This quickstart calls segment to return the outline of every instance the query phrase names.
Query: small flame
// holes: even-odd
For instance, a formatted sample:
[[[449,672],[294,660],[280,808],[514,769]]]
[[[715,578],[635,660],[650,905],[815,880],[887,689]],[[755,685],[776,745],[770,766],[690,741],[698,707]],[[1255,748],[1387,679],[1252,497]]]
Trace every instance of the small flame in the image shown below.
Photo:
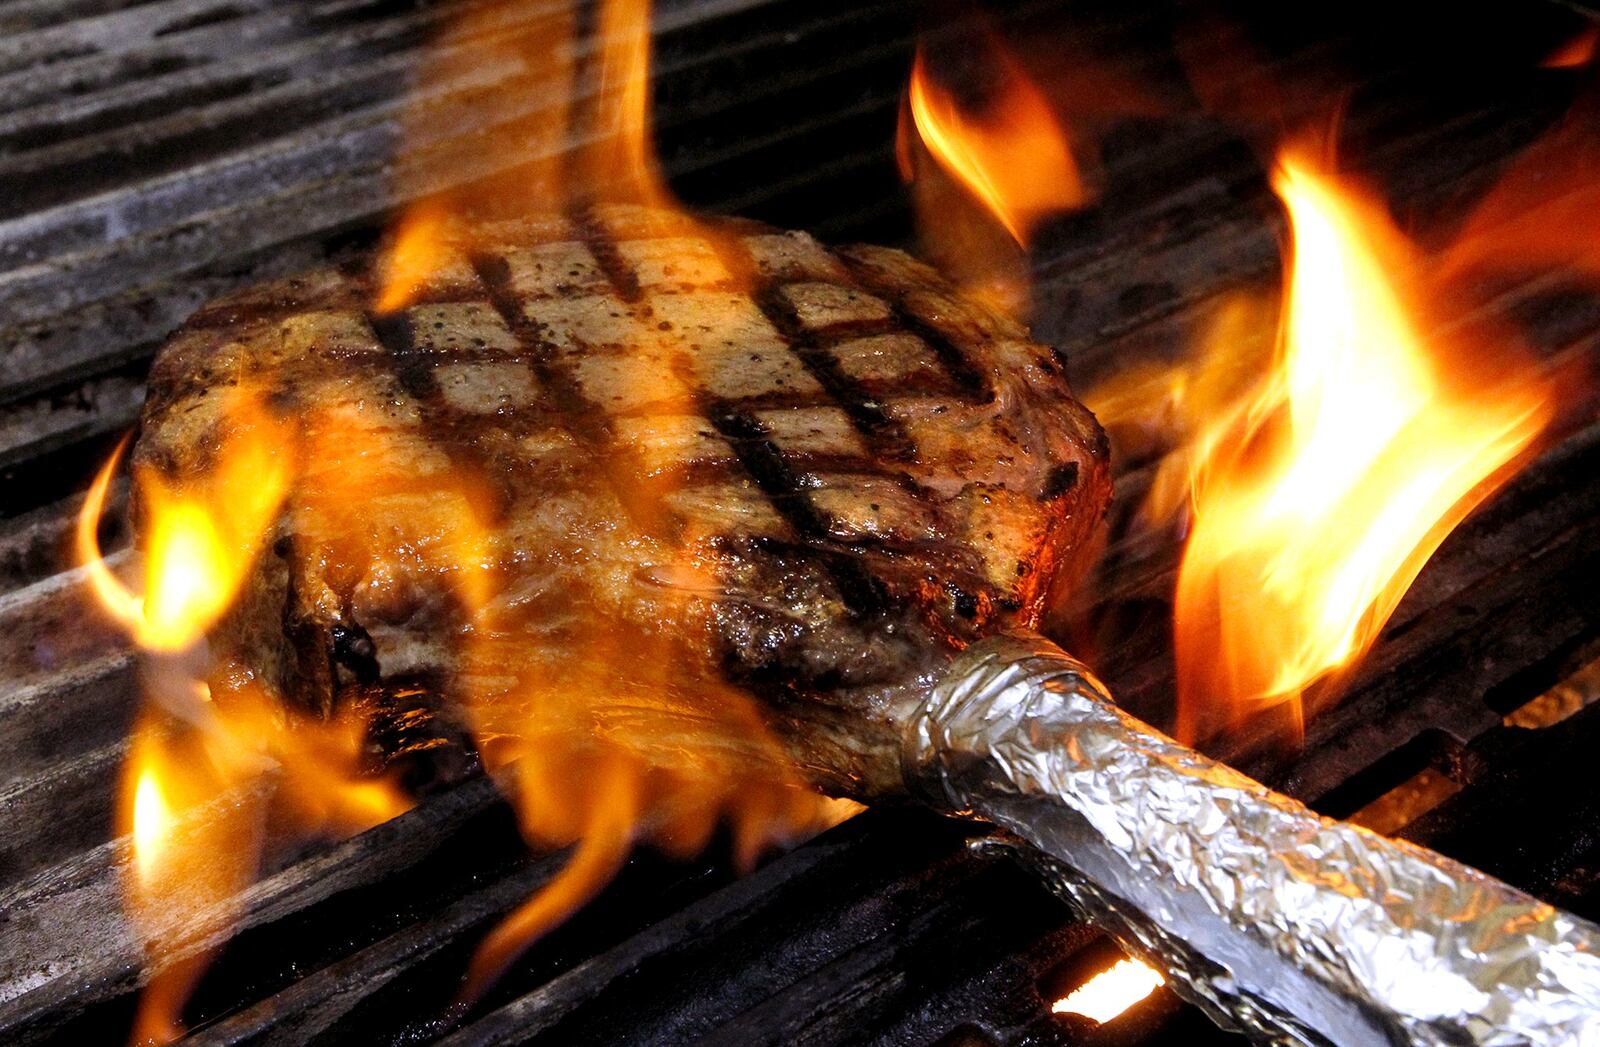
[[[150,766],[144,766],[137,772],[133,803],[132,836],[137,872],[142,889],[149,890],[163,866],[164,844],[174,822],[172,809],[164,793],[159,774]]]
[[[908,90],[908,111],[919,139],[946,172],[958,180],[1004,227],[1017,244],[1025,246],[1040,218],[1083,204],[1089,197],[1065,132],[1050,109],[1049,103],[1018,63],[992,37],[987,39],[995,73],[995,93],[982,114],[968,113],[953,94],[930,75],[924,49],[917,48]]]
[[[1188,506],[1195,463],[1207,454],[1215,423],[1258,389],[1261,375],[1271,370],[1273,342],[1270,336],[1278,305],[1263,294],[1241,291],[1226,295],[1208,319],[1193,358],[1177,362],[1126,366],[1090,389],[1083,397],[1112,440],[1115,458],[1126,463],[1159,458],[1149,490],[1139,508],[1138,524],[1144,529],[1157,530],[1177,519]]]
[[[746,695],[710,677],[667,638],[638,636],[623,641],[606,620],[589,623],[569,641],[567,657],[548,654],[532,665],[526,652],[546,625],[533,612],[496,606],[477,615],[472,633],[487,638],[466,650],[467,676],[488,682],[470,698],[474,734],[481,740],[485,764],[506,783],[529,843],[542,850],[573,846],[566,865],[556,877],[505,919],[479,946],[457,1004],[474,1002],[523,950],[604,889],[636,843],[646,843],[685,860],[705,849],[718,825],[727,826],[736,864],[747,871],[769,848],[802,840],[861,810],[858,804],[825,800],[804,785]],[[672,620],[688,620],[688,611],[666,611]],[[674,598],[686,604],[692,587]]]
[[[677,209],[659,166],[653,146],[651,118],[652,81],[650,74],[651,48],[651,0],[604,0],[600,7],[598,23],[601,45],[592,142],[580,154],[579,181],[568,189],[574,200],[581,194],[596,193],[609,200],[661,208]]]
[[[1171,104],[1149,85],[1105,62],[1074,38],[1033,39],[1026,53],[1037,59],[1048,53],[1051,72],[1048,82],[1035,79],[1018,49],[977,10],[966,5],[957,39],[949,29],[918,42],[897,130],[895,155],[913,207],[921,249],[970,294],[1000,308],[1019,313],[1027,307],[1027,251],[1048,219],[1088,205],[1095,195],[1098,170],[1097,137],[1118,119],[1169,112]],[[957,83],[977,90],[957,90]]]
[[[1421,336],[1426,296],[1406,274],[1426,273],[1422,260],[1377,206],[1322,168],[1316,149],[1297,145],[1282,152],[1273,185],[1288,211],[1293,240],[1277,363],[1258,389],[1197,437],[1191,450],[1193,526],[1178,579],[1176,641],[1180,680],[1180,733],[1190,737],[1253,708],[1299,699],[1308,688],[1333,676],[1366,650],[1423,564],[1451,529],[1504,478],[1505,467],[1536,438],[1549,415],[1548,389],[1526,369],[1504,368],[1490,379],[1482,365]]]
[[[1148,996],[1166,981],[1161,972],[1135,958],[1124,958],[1106,970],[1101,972],[1052,1005],[1052,1013],[1069,1013],[1081,1015],[1101,1024],[1111,1021]]]
[[[418,204],[403,216],[391,244],[380,265],[380,287],[374,306],[375,311],[380,314],[394,313],[412,303],[421,287],[447,263],[446,252],[448,216],[439,204]]]
[[[283,428],[263,410],[255,394],[245,390],[232,396],[224,410],[232,431],[229,451],[203,483],[176,490],[154,470],[141,470],[135,484],[146,516],[144,597],[133,595],[108,568],[100,554],[96,532],[109,486],[126,445],[125,440],[96,477],[79,517],[76,535],[78,557],[105,609],[131,632],[139,646],[149,651],[176,652],[193,645],[226,611],[250,569],[287,490],[290,472],[283,453]]]
[[[396,197],[414,201],[401,212],[378,260],[374,308],[380,315],[395,313],[415,303],[419,294],[441,274],[466,265],[468,216],[495,218],[558,213],[567,199],[569,142],[575,121],[576,3],[536,5],[513,0],[489,0],[466,6],[428,50],[417,76],[416,99],[403,114],[403,145],[396,159]],[[472,128],[471,143],[464,146],[458,136],[463,128]]]

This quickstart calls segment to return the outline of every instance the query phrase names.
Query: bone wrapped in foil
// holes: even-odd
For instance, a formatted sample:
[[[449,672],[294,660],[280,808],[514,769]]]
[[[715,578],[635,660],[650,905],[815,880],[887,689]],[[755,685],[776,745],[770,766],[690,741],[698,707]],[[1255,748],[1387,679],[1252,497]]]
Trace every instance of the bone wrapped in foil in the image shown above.
[[[1301,804],[1175,742],[1119,710],[1085,667],[1040,637],[1004,635],[973,645],[957,659],[908,733],[907,780],[944,808],[980,814],[1016,834],[1038,851],[1033,860],[1075,905],[1173,975],[1174,988],[1223,1023],[1273,1043],[1600,1044],[1600,928],[1434,852],[1316,815]]]

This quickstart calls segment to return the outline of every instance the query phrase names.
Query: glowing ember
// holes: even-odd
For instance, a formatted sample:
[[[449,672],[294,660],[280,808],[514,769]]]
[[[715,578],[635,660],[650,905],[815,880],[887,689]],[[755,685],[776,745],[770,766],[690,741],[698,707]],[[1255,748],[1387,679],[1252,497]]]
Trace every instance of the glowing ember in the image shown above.
[[[1469,357],[1422,338],[1423,295],[1404,275],[1426,272],[1420,258],[1377,207],[1321,168],[1312,148],[1285,150],[1273,182],[1288,211],[1293,238],[1283,327],[1276,363],[1260,389],[1199,437],[1193,459],[1193,527],[1179,576],[1176,617],[1182,733],[1192,737],[1254,707],[1299,699],[1306,689],[1332,676],[1367,648],[1420,568],[1449,531],[1492,490],[1504,467],[1532,442],[1548,417],[1546,389],[1523,368],[1489,375]]]
[[[1576,68],[1586,65],[1593,60],[1597,48],[1600,44],[1600,27],[1589,25],[1551,53],[1541,64],[1544,68]]]
[[[1159,971],[1136,959],[1125,958],[1092,978],[1052,1005],[1052,1012],[1078,1014],[1102,1024],[1113,1020],[1165,983],[1165,978]]]

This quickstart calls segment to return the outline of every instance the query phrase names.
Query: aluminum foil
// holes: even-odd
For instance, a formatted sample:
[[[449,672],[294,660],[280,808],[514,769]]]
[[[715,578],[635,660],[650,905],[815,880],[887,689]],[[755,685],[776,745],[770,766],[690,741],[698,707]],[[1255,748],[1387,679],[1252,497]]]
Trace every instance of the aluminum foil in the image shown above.
[[[1010,830],[1040,852],[1033,859],[1074,903],[1171,975],[1174,988],[1226,1024],[1269,1042],[1359,1044],[1600,1044],[1600,928],[1431,851],[1329,819],[1167,738],[1119,710],[1086,668],[1040,637],[1006,635],[975,644],[956,661],[908,731],[906,778],[941,807],[979,814]]]

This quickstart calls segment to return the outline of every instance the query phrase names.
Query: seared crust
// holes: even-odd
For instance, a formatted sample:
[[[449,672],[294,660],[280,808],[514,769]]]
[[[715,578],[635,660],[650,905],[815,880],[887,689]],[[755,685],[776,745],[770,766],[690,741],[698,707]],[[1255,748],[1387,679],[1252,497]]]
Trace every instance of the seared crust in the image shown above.
[[[244,599],[212,637],[215,646],[296,699],[326,710],[349,682],[421,672],[480,695],[498,686],[482,657],[465,666],[462,647],[486,644],[484,627],[469,637],[467,604],[495,611],[495,642],[513,633],[519,666],[602,646],[613,660],[669,642],[675,660],[756,693],[802,769],[833,788],[871,795],[893,789],[898,725],[926,675],[974,637],[1035,622],[1071,551],[1085,544],[1109,501],[1106,440],[1092,416],[1072,396],[1056,358],[1014,322],[957,293],[933,270],[898,251],[865,246],[830,252],[808,236],[742,223],[708,224],[620,206],[574,216],[485,227],[447,247],[444,263],[408,309],[380,317],[366,272],[324,270],[238,294],[205,307],[167,344],[155,363],[135,462],[176,479],[203,474],[228,434],[228,390],[249,385],[292,430],[299,478]]]

